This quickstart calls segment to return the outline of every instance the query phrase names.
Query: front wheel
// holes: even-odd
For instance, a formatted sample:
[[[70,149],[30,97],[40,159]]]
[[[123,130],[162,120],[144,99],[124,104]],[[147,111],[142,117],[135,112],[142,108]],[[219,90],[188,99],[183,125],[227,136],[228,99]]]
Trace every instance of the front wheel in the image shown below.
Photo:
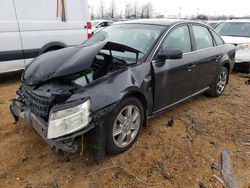
[[[219,97],[223,92],[225,90],[229,75],[227,68],[223,66],[221,66],[219,70],[216,78],[214,82],[210,88],[208,92],[208,95],[212,97]]]
[[[143,107],[141,103],[137,98],[131,97],[123,100],[117,107],[111,115],[106,126],[107,126],[106,139],[106,152],[110,154],[117,154],[122,152],[126,150],[131,147],[136,140],[138,136],[143,123],[144,117],[144,111]]]

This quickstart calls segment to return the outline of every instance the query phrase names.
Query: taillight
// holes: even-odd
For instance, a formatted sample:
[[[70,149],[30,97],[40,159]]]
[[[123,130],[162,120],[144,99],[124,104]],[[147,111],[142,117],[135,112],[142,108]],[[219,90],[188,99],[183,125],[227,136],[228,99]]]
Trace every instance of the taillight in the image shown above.
[[[88,39],[92,37],[93,33],[92,32],[92,26],[91,22],[87,22],[87,27]]]

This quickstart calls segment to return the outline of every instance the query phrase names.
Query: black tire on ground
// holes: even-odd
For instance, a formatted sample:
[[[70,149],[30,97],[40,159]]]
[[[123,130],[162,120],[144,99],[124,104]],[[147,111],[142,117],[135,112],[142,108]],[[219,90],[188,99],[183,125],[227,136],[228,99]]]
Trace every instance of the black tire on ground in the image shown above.
[[[224,91],[225,90],[229,75],[227,68],[223,66],[222,65],[219,69],[218,73],[214,82],[211,86],[208,92],[207,93],[209,96],[214,97],[219,97]],[[218,83],[223,83],[221,82],[225,83],[223,88],[222,85],[219,89],[219,86],[217,86],[221,84]],[[224,80],[225,79],[226,77],[226,80]],[[223,77],[223,81],[222,78]]]
[[[141,103],[137,98],[133,97],[128,97],[121,101],[116,108],[111,114],[109,119],[107,120],[106,129],[106,153],[111,154],[117,154],[122,152],[130,148],[134,143],[136,141],[142,127],[144,118],[144,111],[143,107]],[[121,139],[125,135],[123,132],[116,136],[113,136],[116,134],[112,132],[117,128],[117,132],[119,132],[118,130],[122,129],[121,127],[127,123],[122,123],[118,120],[117,119],[119,114],[121,113],[122,115],[125,114],[123,117],[125,117],[128,112],[128,111],[124,110],[132,106],[133,107],[132,112],[130,116],[131,117],[131,121],[134,122],[132,117],[137,116],[135,115],[136,113],[138,117],[135,122],[136,122],[137,126],[137,131],[134,132],[133,129],[130,133],[134,136],[126,136],[124,140],[125,140],[126,143],[126,140],[128,145],[121,146],[117,146],[118,142],[115,142],[116,138],[118,140],[120,135]],[[127,131],[123,129],[124,132],[126,132]],[[128,140],[132,140],[131,141],[127,141]],[[140,120],[137,119],[139,118]],[[129,129],[131,128],[126,128]],[[131,139],[128,138],[133,138]]]
[[[250,73],[250,62],[244,62],[242,63],[236,63],[234,69],[236,71],[242,73]]]
[[[248,62],[246,66],[246,73],[250,73],[250,62]]]

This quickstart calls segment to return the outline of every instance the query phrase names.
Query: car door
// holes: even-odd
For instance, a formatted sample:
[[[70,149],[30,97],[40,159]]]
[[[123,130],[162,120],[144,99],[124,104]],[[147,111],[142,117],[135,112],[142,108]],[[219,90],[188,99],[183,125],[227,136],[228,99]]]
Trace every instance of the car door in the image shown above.
[[[1,0],[0,3],[0,73],[6,72],[23,69],[24,67],[24,57],[21,40],[20,37],[19,29],[16,17],[13,1],[7,0]]]
[[[197,92],[204,90],[210,86],[213,82],[215,78],[217,70],[219,65],[219,61],[222,56],[222,54],[219,46],[216,46],[216,44],[211,33],[207,27],[206,26],[193,24],[191,32],[194,45],[194,53],[196,57],[196,68],[195,72],[196,76],[195,85],[193,91],[194,93]]]
[[[173,29],[166,37],[163,41],[158,51],[166,49],[180,49],[183,53],[183,57],[180,59],[169,59],[162,61],[154,60],[157,59],[157,54],[156,54],[152,63],[153,68],[154,72],[154,111],[158,111],[165,108],[169,107],[174,104],[179,102],[184,99],[192,95],[195,80],[194,69],[195,71],[195,66],[193,61],[194,57],[193,53],[190,53],[192,50],[189,27],[186,25],[180,25]]]

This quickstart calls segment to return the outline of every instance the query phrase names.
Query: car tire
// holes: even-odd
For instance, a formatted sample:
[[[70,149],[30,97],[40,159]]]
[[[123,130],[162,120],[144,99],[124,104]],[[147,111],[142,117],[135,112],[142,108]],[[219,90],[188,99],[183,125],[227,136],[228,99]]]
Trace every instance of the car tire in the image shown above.
[[[143,107],[141,103],[137,98],[133,97],[128,97],[130,98],[126,98],[120,102],[116,108],[111,114],[109,120],[107,121],[106,138],[106,153],[111,154],[117,154],[122,152],[130,148],[134,143],[136,141],[142,127],[144,118],[144,111]]]
[[[246,66],[246,73],[248,73],[249,75],[250,71],[250,62],[248,62]]]
[[[219,97],[224,91],[225,90],[229,75],[227,68],[223,66],[222,65],[219,69],[218,73],[214,82],[207,93],[209,96],[214,97]]]

